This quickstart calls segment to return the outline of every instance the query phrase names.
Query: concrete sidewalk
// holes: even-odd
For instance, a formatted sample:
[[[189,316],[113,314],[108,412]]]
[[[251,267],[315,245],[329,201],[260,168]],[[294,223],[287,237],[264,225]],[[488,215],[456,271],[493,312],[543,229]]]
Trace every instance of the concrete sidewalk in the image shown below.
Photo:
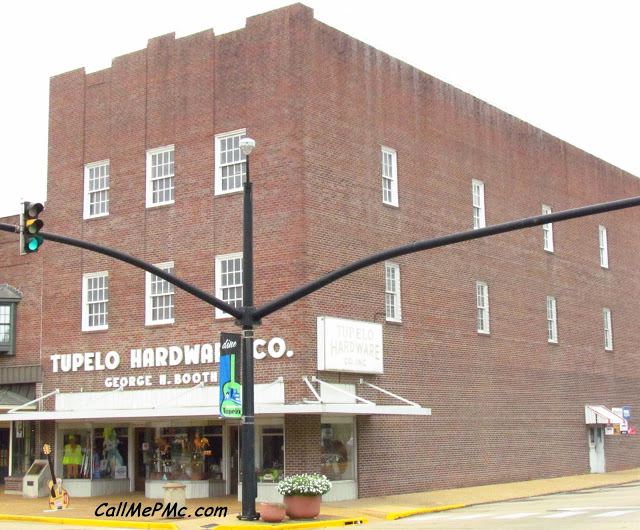
[[[146,506],[152,509],[157,500],[147,499],[139,493],[133,493],[123,496],[72,499],[67,510],[55,512],[48,511],[48,499],[28,499],[0,492],[0,521],[6,519],[59,523],[82,526],[109,526],[158,529],[197,530],[204,528],[215,528],[219,530],[254,527],[265,529],[270,528],[320,528],[328,526],[343,526],[355,521],[369,522],[402,517],[412,514],[451,509],[470,505],[486,503],[640,481],[640,468],[630,470],[601,474],[591,474],[521,482],[377,497],[347,501],[323,503],[320,516],[314,521],[286,521],[278,524],[238,521],[236,516],[241,510],[241,504],[235,497],[229,496],[210,499],[189,499],[186,504],[187,512],[190,516],[182,519],[162,518],[160,510],[153,516],[145,517],[127,514],[127,510],[140,504],[142,511]],[[209,508],[212,513],[217,507],[226,508],[226,516],[219,515],[208,517],[196,517],[196,510]],[[111,517],[105,512],[112,508]]]

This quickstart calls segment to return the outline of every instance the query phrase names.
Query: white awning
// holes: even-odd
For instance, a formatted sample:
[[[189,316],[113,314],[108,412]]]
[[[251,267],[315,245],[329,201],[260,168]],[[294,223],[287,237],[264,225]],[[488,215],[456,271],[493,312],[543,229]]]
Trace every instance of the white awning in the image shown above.
[[[154,418],[198,418],[219,419],[219,386],[204,386],[200,384],[190,388],[131,390],[116,389],[111,391],[64,393],[55,390],[40,399],[56,394],[56,411],[28,411],[21,408],[2,416],[5,421],[53,420],[62,421],[83,421],[119,419],[133,421]],[[304,378],[318,399],[288,404],[284,402],[284,380],[281,376],[271,383],[256,385],[254,412],[256,416],[277,416],[287,414],[336,415],[386,415],[431,416],[431,409],[419,405],[369,383],[361,382],[406,404],[402,405],[379,405],[356,395],[354,385],[331,384],[312,378],[322,386],[321,392],[317,393],[308,379]]]
[[[625,419],[603,406],[585,405],[585,416],[586,424],[616,424],[625,425],[628,423]]]
[[[359,384],[364,384],[408,405],[379,405],[356,394],[354,384],[329,383],[312,376],[311,379],[304,377],[302,379],[316,399],[305,399],[302,404],[283,405],[289,409],[289,414],[313,414],[356,415],[397,415],[420,416],[431,416],[431,408],[424,408],[419,405],[400,396],[360,379]],[[314,387],[311,383],[320,383],[320,394]]]
[[[133,420],[147,420],[151,418],[170,418],[179,419],[184,418],[205,417],[211,419],[219,417],[219,407],[215,406],[204,407],[161,408],[155,409],[95,409],[22,412],[3,415],[2,418],[9,421],[49,420],[66,421],[80,421],[112,419]],[[273,416],[287,414],[308,414],[315,415],[319,414],[338,415],[398,415],[427,416],[431,415],[431,409],[427,408],[397,405],[385,406],[379,405],[327,403],[303,403],[299,404],[255,403],[255,416]]]

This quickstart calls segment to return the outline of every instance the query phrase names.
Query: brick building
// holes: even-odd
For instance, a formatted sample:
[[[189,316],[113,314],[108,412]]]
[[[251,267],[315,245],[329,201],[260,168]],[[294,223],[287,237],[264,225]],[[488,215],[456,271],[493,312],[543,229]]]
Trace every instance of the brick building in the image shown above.
[[[311,9],[299,4],[247,19],[246,28],[216,37],[211,30],[178,39],[171,34],[151,39],[147,48],[115,59],[109,69],[87,74],[82,68],[51,79],[48,196],[44,218],[46,231],[107,245],[172,271],[177,276],[232,303],[241,302],[243,159],[237,145],[243,135],[257,140],[250,164],[254,188],[255,300],[257,307],[358,258],[414,241],[554,211],[640,195],[640,180],[471,96],[315,20]],[[357,272],[266,318],[256,333],[256,465],[260,467],[259,499],[273,498],[278,473],[324,471],[334,482],[330,500],[622,469],[640,465],[640,436],[603,434],[634,429],[626,411],[640,411],[638,329],[640,306],[638,209],[628,209],[413,254]],[[0,233],[0,307],[8,348],[0,358],[1,385],[20,403],[49,396],[10,413],[0,425],[13,448],[10,473],[18,477],[43,442],[54,444],[57,470],[71,495],[94,495],[139,490],[158,497],[163,477],[185,480],[191,497],[234,493],[238,488],[238,420],[218,417],[219,333],[237,331],[233,319],[142,270],[94,253],[48,242],[37,254],[17,256],[16,237]],[[83,449],[78,474],[62,462],[72,435]]]

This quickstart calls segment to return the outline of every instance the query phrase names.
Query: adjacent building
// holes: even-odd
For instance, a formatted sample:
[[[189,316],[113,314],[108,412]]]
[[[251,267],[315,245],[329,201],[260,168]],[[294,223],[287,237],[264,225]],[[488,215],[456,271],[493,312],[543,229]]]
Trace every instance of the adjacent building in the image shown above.
[[[297,4],[248,19],[245,28],[219,36],[209,30],[177,40],[172,33],[149,40],[147,48],[114,59],[110,68],[88,74],[82,68],[51,78],[48,193],[44,230],[100,244],[134,255],[240,307],[242,298],[242,194],[246,161],[238,142],[247,135],[258,143],[250,157],[254,195],[255,299],[257,307],[346,264],[391,247],[535,215],[640,195],[639,179],[315,19],[310,8]],[[631,434],[639,411],[640,210],[634,208],[481,239],[403,257],[359,271],[265,318],[256,332],[256,457],[260,499],[274,498],[278,476],[299,472],[324,472],[335,484],[327,499],[343,499],[640,467],[640,437]],[[47,241],[38,253],[19,257],[17,236],[0,232],[0,386],[2,400],[0,466],[18,482],[44,442],[53,444],[56,469],[72,497],[143,491],[150,497],[162,497],[163,478],[185,481],[190,498],[237,493],[240,487],[239,420],[219,417],[220,332],[237,332],[234,319],[153,275],[102,255]],[[65,458],[75,443],[83,449],[77,472]]]

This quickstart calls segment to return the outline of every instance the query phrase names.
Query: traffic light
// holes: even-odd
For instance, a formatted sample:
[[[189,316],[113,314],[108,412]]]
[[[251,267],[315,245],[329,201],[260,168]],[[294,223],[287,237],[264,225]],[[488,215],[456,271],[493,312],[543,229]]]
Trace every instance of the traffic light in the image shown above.
[[[39,233],[44,224],[42,220],[38,219],[38,215],[45,209],[41,203],[24,202],[21,215],[21,254],[28,254],[37,251],[43,243],[43,238]]]

